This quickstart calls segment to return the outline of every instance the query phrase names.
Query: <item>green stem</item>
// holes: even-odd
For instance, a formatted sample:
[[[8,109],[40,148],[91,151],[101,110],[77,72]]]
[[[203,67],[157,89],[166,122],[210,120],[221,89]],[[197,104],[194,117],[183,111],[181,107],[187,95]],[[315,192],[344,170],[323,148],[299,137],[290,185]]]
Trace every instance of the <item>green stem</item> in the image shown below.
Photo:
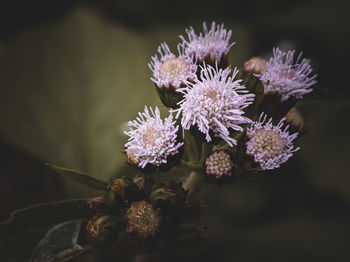
[[[182,166],[188,169],[192,170],[196,170],[198,171],[202,169],[202,165],[200,164],[195,163],[191,162],[186,162],[188,161],[181,160],[181,166]]]
[[[196,137],[192,136],[189,130],[186,130],[185,133],[185,149],[190,161],[190,162],[194,162],[198,161],[199,157],[199,155],[195,138]]]
[[[202,149],[200,162],[203,166],[205,163],[205,161],[209,154],[212,153],[213,148],[213,144],[211,143],[203,143],[202,145]]]
[[[201,172],[195,171],[191,171],[191,172],[184,184],[183,187],[187,192],[188,190],[187,200],[186,200],[187,202],[191,200],[193,198],[194,194],[198,192],[199,190],[200,184],[202,179],[201,178]]]

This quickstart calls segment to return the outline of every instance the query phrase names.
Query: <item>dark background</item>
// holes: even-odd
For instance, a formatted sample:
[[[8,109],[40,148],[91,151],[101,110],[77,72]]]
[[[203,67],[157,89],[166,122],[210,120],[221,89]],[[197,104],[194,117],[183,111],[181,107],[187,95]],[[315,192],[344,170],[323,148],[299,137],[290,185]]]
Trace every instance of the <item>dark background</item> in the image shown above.
[[[125,168],[125,160],[120,152],[126,139],[122,133],[123,123],[133,118],[144,105],[160,105],[149,78],[151,74],[147,64],[161,41],[167,41],[173,48],[179,40],[176,35],[185,34],[184,28],[193,25],[198,32],[203,21],[223,23],[233,31],[232,38],[237,44],[231,49],[230,62],[238,66],[251,57],[269,55],[273,46],[296,49],[310,59],[318,80],[313,92],[297,105],[304,115],[308,133],[298,141],[302,148],[288,163],[271,175],[260,177],[240,177],[231,185],[221,188],[206,184],[200,196],[210,205],[205,214],[208,224],[207,240],[196,247],[177,247],[165,246],[151,259],[160,261],[348,261],[350,204],[349,137],[350,90],[349,85],[349,6],[346,1],[172,1],[97,1],[1,1],[0,9],[0,218],[5,220],[13,210],[37,203],[74,197],[92,197],[94,193],[81,186],[61,179],[44,166],[45,162],[52,162],[87,172],[106,181],[113,175],[134,172]],[[130,247],[85,258],[109,261],[130,261],[134,255]]]

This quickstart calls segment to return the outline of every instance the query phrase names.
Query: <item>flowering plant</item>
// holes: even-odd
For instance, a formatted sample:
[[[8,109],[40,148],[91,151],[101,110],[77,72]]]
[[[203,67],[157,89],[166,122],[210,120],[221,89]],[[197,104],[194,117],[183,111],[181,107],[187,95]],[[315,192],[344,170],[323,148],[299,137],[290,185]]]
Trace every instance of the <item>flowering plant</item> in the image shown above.
[[[267,61],[261,58],[254,57],[244,63],[241,69],[232,66],[228,59],[229,51],[235,43],[230,41],[232,32],[213,22],[209,28],[203,23],[203,32],[198,34],[191,28],[186,31],[187,37],[180,36],[181,41],[177,47],[178,55],[174,54],[166,43],[161,43],[158,49],[159,57],[155,54],[149,63],[155,88],[164,106],[169,109],[168,116],[163,119],[158,107],[144,107],[144,111],[139,113],[135,120],[128,122],[129,130],[125,131],[128,141],[125,145],[124,151],[129,164],[137,169],[139,174],[134,177],[115,177],[108,183],[98,180],[79,172],[54,165],[49,165],[60,173],[99,190],[106,191],[103,195],[87,200],[75,200],[39,205],[15,212],[9,220],[1,223],[0,232],[9,235],[26,227],[37,225],[36,219],[30,219],[25,223],[21,222],[41,210],[49,213],[60,208],[70,208],[69,219],[62,215],[46,221],[46,225],[60,224],[68,220],[79,220],[78,231],[71,246],[47,253],[39,252],[42,242],[38,246],[30,261],[43,261],[74,258],[88,250],[111,244],[122,239],[133,242],[140,252],[149,252],[154,249],[159,241],[188,244],[204,239],[205,225],[200,212],[206,206],[195,198],[202,182],[223,185],[232,183],[235,176],[246,175],[252,172],[257,175],[280,167],[300,148],[293,145],[304,127],[301,115],[294,106],[296,102],[312,91],[312,87],[316,82],[308,59],[301,59],[301,54],[294,58],[295,51],[284,52],[278,48],[273,48],[273,56]],[[175,167],[185,173],[185,179],[173,176],[169,181],[155,182],[155,172],[166,172]],[[50,230],[42,241],[50,234]]]

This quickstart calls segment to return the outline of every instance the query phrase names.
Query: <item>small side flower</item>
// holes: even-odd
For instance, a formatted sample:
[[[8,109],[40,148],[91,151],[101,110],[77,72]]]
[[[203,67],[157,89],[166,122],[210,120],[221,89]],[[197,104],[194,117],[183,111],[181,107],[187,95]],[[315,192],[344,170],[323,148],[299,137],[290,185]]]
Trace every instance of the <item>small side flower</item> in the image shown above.
[[[219,65],[224,63],[227,67],[228,63],[227,59],[230,48],[236,43],[229,43],[232,33],[232,31],[224,28],[224,24],[218,25],[213,21],[209,29],[204,21],[203,28],[204,34],[200,33],[197,35],[192,27],[186,30],[188,41],[182,36],[180,34],[180,39],[182,40],[185,47],[185,52],[188,57],[194,56],[200,63],[204,62],[215,65],[217,61]]]
[[[178,56],[175,56],[170,50],[169,46],[164,42],[158,47],[158,51],[160,58],[156,55],[152,56],[152,61],[148,65],[153,73],[151,79],[156,85],[160,89],[166,89],[175,90],[175,91],[181,87],[184,87],[186,82],[194,79],[197,69],[197,65],[193,63],[193,59],[185,55],[184,48],[182,44],[178,44],[177,48],[178,52]]]
[[[177,141],[178,137],[177,138],[178,127],[173,120],[172,114],[163,120],[161,119],[159,110],[156,106],[155,110],[145,107],[144,112],[140,113],[136,120],[128,122],[130,129],[129,131],[124,133],[129,136],[129,141],[125,144],[125,148],[129,161],[141,168],[145,168],[147,164],[151,164],[155,166],[159,166],[166,163],[169,156],[177,154],[183,143]]]
[[[250,128],[247,129],[247,135],[248,139],[246,143],[246,153],[249,155],[254,157],[254,161],[259,164],[260,168],[264,170],[268,170],[278,168],[283,163],[287,161],[299,148],[295,148],[292,142],[298,136],[298,132],[290,135],[288,131],[289,126],[288,125],[283,128],[285,118],[281,119],[279,123],[276,126],[272,124],[272,118],[266,121],[268,115],[262,113],[257,122],[253,122]]]
[[[298,99],[302,98],[306,94],[312,92],[311,86],[317,82],[315,79],[317,75],[309,76],[312,72],[309,59],[301,59],[301,52],[294,63],[294,58],[295,50],[284,52],[277,48],[273,48],[273,55],[267,63],[266,68],[261,67],[261,73],[256,74],[263,84],[265,93],[275,93],[281,95],[281,100],[284,101],[291,97],[294,97]]]

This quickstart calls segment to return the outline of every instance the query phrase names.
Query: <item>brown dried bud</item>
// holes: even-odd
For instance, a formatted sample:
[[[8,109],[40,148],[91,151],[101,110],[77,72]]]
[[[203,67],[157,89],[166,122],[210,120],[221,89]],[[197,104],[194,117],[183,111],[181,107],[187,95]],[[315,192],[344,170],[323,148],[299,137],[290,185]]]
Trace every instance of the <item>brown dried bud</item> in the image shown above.
[[[152,237],[154,237],[160,228],[161,222],[161,215],[158,209],[156,209],[150,204],[145,201],[141,201],[139,202],[133,202],[130,207],[125,216],[127,224],[127,232],[135,235],[142,240]]]
[[[181,183],[176,183],[173,181],[169,182],[171,183],[165,184],[160,184],[154,187],[151,193],[150,194],[149,199],[151,203],[152,204],[157,207],[166,208],[178,207],[181,208],[184,204],[186,199],[187,193],[183,188]]]
[[[137,186],[131,179],[123,177],[113,179],[110,183],[107,188],[107,194],[106,198],[109,203],[114,203],[118,205],[121,205],[126,204],[133,201],[137,199],[139,194],[139,191]]]
[[[98,214],[90,219],[86,227],[86,238],[89,243],[96,246],[99,246],[110,243],[118,239],[118,233],[123,229],[122,223],[112,216],[106,215]]]

